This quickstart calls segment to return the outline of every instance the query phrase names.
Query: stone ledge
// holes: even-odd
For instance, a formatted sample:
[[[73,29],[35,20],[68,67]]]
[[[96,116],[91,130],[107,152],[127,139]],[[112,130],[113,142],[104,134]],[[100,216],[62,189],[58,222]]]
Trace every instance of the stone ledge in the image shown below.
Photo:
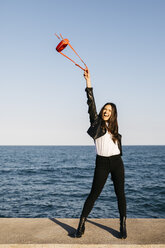
[[[127,219],[127,228],[128,236],[126,240],[121,240],[119,237],[119,219],[93,219],[87,218],[85,234],[81,238],[77,239],[71,237],[70,234],[75,232],[78,225],[78,219],[67,219],[53,218],[49,219],[45,218],[41,219],[33,218],[0,218],[0,248],[71,248],[87,248],[91,247],[96,248],[145,248],[165,248],[165,236],[164,232],[165,228],[165,219]]]
[[[165,245],[158,244],[150,245],[136,245],[131,244],[123,245],[124,244],[119,245],[105,244],[107,245],[97,244],[90,244],[86,245],[82,244],[47,244],[4,244],[6,245],[0,244],[0,248],[164,248],[165,246]]]

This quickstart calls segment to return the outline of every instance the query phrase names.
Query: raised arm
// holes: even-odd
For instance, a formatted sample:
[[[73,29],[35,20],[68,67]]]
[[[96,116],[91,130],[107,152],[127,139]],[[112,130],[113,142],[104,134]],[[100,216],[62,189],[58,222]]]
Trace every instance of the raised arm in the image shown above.
[[[86,80],[86,86],[87,86],[85,90],[87,94],[87,102],[89,109],[88,107],[89,118],[90,116],[90,120],[91,126],[94,122],[98,117],[96,107],[95,101],[93,93],[93,89],[91,85],[90,74],[89,70],[87,68],[84,73],[84,76]]]
[[[84,77],[86,80],[86,87],[88,88],[92,88],[91,84],[90,73],[88,69],[87,68],[84,72]]]

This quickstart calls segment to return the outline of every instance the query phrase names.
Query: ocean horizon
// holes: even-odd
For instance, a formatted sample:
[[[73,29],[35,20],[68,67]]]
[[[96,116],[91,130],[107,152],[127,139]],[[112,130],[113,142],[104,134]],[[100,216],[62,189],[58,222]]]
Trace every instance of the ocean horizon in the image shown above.
[[[19,218],[19,217],[36,218],[54,217],[61,218],[79,218],[84,202],[90,191],[92,183],[96,156],[94,145],[64,145],[1,145],[0,148],[0,217],[4,217]],[[165,218],[165,145],[123,145],[123,154],[122,158],[125,166],[125,189],[127,204],[127,218]],[[116,198],[111,177],[109,176],[102,192],[89,215],[89,218],[114,218],[119,217]]]

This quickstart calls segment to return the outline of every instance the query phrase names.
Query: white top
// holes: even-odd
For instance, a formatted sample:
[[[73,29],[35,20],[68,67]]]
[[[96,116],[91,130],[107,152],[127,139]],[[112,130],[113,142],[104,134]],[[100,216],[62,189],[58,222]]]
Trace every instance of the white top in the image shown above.
[[[120,154],[120,151],[118,147],[117,140],[115,144],[112,139],[111,134],[107,131],[104,135],[100,137],[95,140],[96,152],[98,155],[107,157]]]

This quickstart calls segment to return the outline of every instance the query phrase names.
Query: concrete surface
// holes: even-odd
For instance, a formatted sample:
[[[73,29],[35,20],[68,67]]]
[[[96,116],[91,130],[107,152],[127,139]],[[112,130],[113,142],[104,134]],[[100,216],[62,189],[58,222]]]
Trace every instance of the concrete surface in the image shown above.
[[[79,240],[72,237],[72,233],[74,233],[78,225],[79,219],[66,219],[55,218],[49,219],[45,218],[41,219],[29,218],[0,218],[0,248],[34,248],[52,248],[56,247],[65,248],[77,248],[81,247],[87,248],[91,247],[96,248],[135,248],[139,247],[143,248],[153,248],[158,247],[165,248],[165,219],[127,219],[127,228],[128,236],[126,240],[121,240],[119,237],[119,219],[87,219],[85,233]]]

